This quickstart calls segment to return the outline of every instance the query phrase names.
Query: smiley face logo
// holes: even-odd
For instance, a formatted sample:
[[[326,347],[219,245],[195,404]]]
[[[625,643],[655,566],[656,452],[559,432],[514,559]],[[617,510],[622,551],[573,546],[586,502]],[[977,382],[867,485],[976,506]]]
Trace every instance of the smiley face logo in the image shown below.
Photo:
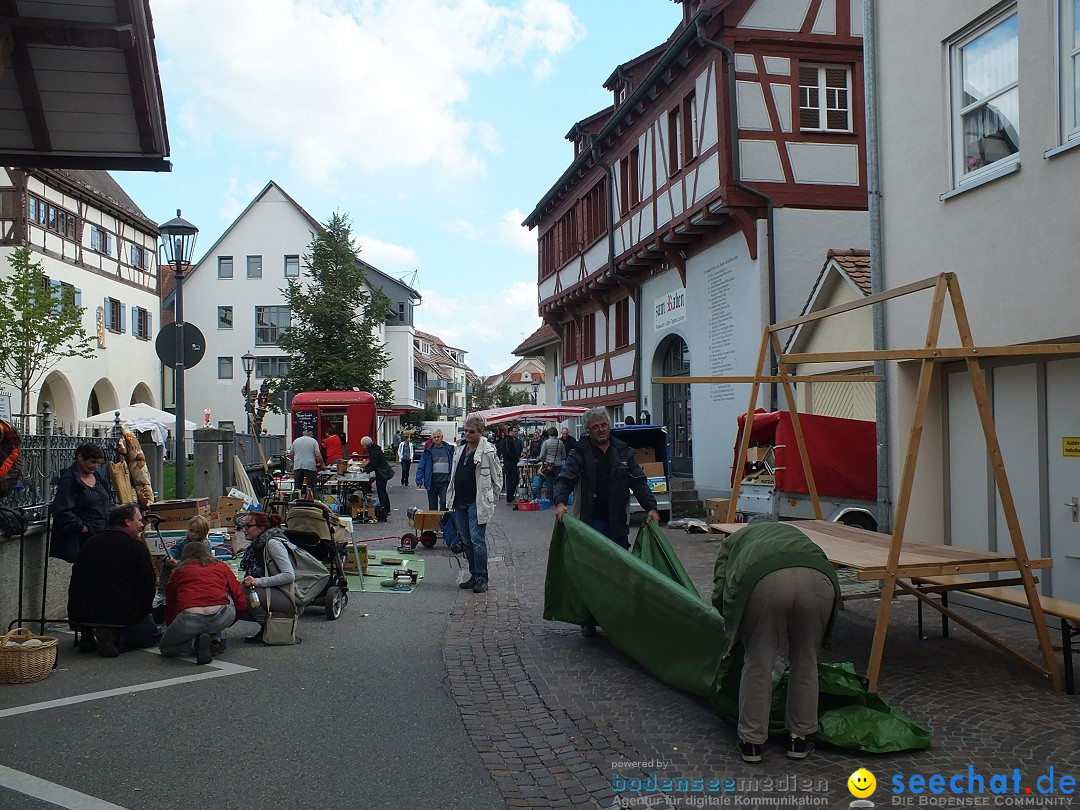
[[[872,795],[876,788],[876,780],[873,774],[865,768],[858,768],[848,779],[848,787],[851,794],[857,798],[866,798]]]

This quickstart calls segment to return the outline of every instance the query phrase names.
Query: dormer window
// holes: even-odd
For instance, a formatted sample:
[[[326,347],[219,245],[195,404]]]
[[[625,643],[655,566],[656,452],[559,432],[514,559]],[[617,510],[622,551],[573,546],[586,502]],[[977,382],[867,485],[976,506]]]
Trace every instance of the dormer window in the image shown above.
[[[616,105],[621,106],[626,100],[629,94],[627,85],[625,83],[621,83],[618,87],[616,93]]]

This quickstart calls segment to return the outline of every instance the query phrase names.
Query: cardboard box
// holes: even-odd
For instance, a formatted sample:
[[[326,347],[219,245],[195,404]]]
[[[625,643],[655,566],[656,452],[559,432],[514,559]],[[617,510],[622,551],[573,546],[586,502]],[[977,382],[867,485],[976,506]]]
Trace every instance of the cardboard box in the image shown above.
[[[188,522],[192,517],[200,515],[209,519],[211,512],[208,498],[191,498],[184,499],[160,501],[152,503],[148,506],[146,511],[160,516],[163,520],[162,529],[166,528],[163,522],[182,523],[185,529]]]
[[[438,532],[440,525],[440,521],[445,512],[437,510],[417,510],[408,520],[408,525],[420,532],[427,531]]]
[[[661,477],[665,477],[664,465],[663,462],[648,462],[640,464],[647,478]]]
[[[656,461],[656,457],[655,450],[650,447],[645,448],[635,448],[634,451],[635,457],[639,464],[651,463]]]
[[[772,449],[771,446],[757,446],[748,448],[746,461],[749,463],[754,463],[764,461],[767,456]]]
[[[223,496],[218,498],[216,510],[220,519],[226,521],[245,509],[244,500],[239,498]]]
[[[727,522],[727,515],[730,499],[726,498],[714,498],[705,500],[706,519],[706,523],[722,523]]]

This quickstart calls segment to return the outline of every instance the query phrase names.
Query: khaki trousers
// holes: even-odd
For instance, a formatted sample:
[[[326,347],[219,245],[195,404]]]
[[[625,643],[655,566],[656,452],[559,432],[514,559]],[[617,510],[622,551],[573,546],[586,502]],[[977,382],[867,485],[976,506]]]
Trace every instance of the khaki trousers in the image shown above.
[[[829,579],[822,572],[808,568],[784,568],[763,576],[751,593],[740,625],[740,637],[745,653],[740,683],[738,735],[742,741],[761,745],[767,740],[772,692],[771,675],[782,635],[787,637],[790,664],[785,721],[789,733],[807,737],[817,731],[818,682],[817,667],[818,650],[833,609],[835,590]]]

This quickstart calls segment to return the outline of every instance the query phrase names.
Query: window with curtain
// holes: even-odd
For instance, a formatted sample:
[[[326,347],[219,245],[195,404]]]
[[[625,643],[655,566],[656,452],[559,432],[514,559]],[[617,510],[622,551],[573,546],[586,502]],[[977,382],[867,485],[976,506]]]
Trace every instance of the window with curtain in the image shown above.
[[[1015,7],[970,30],[950,44],[950,75],[952,90],[952,129],[954,178],[957,185],[987,174],[991,165],[997,168],[1017,162],[1019,147],[1018,16]]]

